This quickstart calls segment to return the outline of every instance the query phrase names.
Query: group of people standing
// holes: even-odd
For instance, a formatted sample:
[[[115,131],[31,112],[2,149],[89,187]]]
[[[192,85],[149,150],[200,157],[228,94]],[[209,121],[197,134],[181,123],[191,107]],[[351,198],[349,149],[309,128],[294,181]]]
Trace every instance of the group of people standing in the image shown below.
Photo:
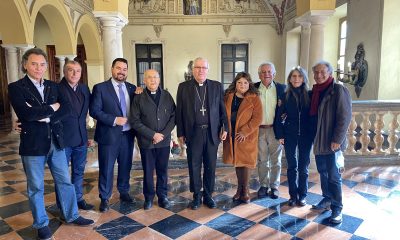
[[[234,165],[238,182],[236,194],[232,198],[245,203],[250,202],[249,189],[250,170],[257,167],[260,185],[257,195],[259,199],[269,195],[273,199],[279,198],[282,148],[284,148],[287,162],[287,178],[290,197],[288,201],[289,206],[305,206],[308,187],[308,169],[310,162],[310,153],[313,146],[318,171],[320,175],[321,187],[323,198],[319,203],[311,207],[316,210],[332,210],[329,221],[334,224],[342,223],[342,183],[340,167],[338,159],[346,148],[346,137],[347,129],[350,123],[352,108],[350,95],[346,87],[335,82],[332,76],[333,70],[332,66],[326,61],[320,61],[312,67],[315,83],[311,91],[308,87],[308,79],[306,71],[302,67],[297,67],[291,70],[287,79],[287,86],[274,81],[276,71],[273,63],[264,63],[259,66],[258,73],[261,81],[254,84],[248,73],[238,73],[234,80],[225,92],[224,100],[227,114],[228,130],[228,138],[224,141],[223,162]]]
[[[100,203],[99,210],[104,213],[110,209],[109,200],[112,194],[115,162],[118,162],[117,188],[120,200],[129,204],[135,201],[129,194],[134,138],[138,139],[144,175],[143,179],[144,209],[151,209],[156,194],[159,207],[168,208],[170,203],[167,197],[168,189],[168,161],[170,153],[171,133],[176,124],[178,141],[182,144],[186,144],[190,186],[193,197],[190,208],[196,211],[203,203],[210,208],[217,208],[213,197],[218,146],[223,140],[223,161],[235,167],[238,183],[234,201],[250,202],[249,181],[252,169],[257,167],[260,184],[257,197],[279,198],[282,148],[285,148],[288,165],[287,173],[289,185],[289,205],[306,206],[308,169],[311,148],[313,144],[324,199],[312,208],[319,209],[332,208],[331,222],[340,224],[342,211],[341,177],[336,162],[337,155],[344,150],[346,143],[345,134],[351,118],[351,98],[346,88],[333,81],[331,64],[319,61],[313,68],[315,83],[312,91],[308,91],[307,73],[299,66],[290,72],[287,87],[274,81],[276,71],[273,63],[264,63],[259,66],[258,72],[261,82],[254,84],[249,73],[240,72],[225,92],[221,83],[207,78],[209,67],[208,60],[200,57],[193,61],[193,79],[179,84],[175,103],[169,92],[161,88],[159,73],[153,69],[146,70],[144,74],[145,90],[127,82],[128,62],[123,58],[117,58],[112,62],[110,79],[95,85],[91,96],[87,86],[80,83],[81,67],[77,61],[66,61],[63,80],[58,84],[43,78],[47,66],[46,55],[41,49],[33,48],[24,53],[21,69],[26,73],[25,77],[9,85],[9,96],[19,122],[20,142],[19,150],[27,179],[27,191],[34,221],[32,226],[38,230],[38,239],[51,239],[52,234],[48,226],[49,221],[44,206],[44,169],[47,162],[54,179],[58,206],[62,216],[66,222],[82,226],[92,225],[94,221],[80,216],[77,209],[89,210],[95,207],[83,200],[83,180],[88,144],[86,117],[88,113],[96,120],[95,140],[98,144],[99,179],[98,184]],[[153,171],[158,177],[154,188]],[[71,162],[71,176],[69,172],[69,162]]]

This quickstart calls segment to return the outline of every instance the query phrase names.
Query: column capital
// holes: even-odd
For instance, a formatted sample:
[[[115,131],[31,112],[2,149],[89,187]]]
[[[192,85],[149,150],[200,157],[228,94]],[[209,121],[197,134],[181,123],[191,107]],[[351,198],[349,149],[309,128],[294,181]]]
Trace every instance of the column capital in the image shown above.
[[[296,22],[304,27],[306,27],[308,23],[314,25],[324,25],[327,19],[334,14],[335,10],[311,10],[300,16],[295,19]]]
[[[60,60],[64,60],[68,59],[69,60],[73,60],[77,55],[72,54],[70,55],[55,55],[56,58]]]
[[[0,45],[4,48],[9,52],[16,52],[17,50],[17,44],[2,44]]]
[[[105,22],[110,22],[115,21],[115,26],[119,25],[119,22],[123,23],[120,25],[125,26],[127,23],[128,25],[129,20],[119,12],[98,11],[94,11],[93,13],[96,18],[99,18],[102,23]]]

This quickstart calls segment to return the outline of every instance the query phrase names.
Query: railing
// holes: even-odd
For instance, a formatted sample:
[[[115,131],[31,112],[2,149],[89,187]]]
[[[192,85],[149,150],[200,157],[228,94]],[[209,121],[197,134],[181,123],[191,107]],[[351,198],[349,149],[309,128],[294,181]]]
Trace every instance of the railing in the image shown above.
[[[395,164],[400,164],[399,150],[397,146],[399,138],[398,133],[399,126],[398,117],[400,113],[400,101],[394,100],[392,101],[353,101],[352,118],[347,134],[348,143],[349,143],[345,153],[346,159],[346,164],[353,165],[372,165]]]

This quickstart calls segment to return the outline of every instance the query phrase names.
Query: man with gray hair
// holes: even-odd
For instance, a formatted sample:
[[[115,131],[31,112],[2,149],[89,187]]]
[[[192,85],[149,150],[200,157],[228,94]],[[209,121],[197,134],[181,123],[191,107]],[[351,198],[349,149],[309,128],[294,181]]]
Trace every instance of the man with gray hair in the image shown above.
[[[351,120],[352,112],[352,104],[351,97],[347,88],[340,84],[336,84],[332,76],[333,68],[327,61],[320,61],[312,67],[315,83],[313,87],[310,110],[311,122],[315,129],[314,150],[317,168],[320,175],[321,186],[323,198],[318,204],[312,206],[312,209],[321,210],[331,209],[332,213],[329,221],[334,224],[338,224],[342,222],[342,180],[338,162],[339,157],[343,157],[342,152],[346,149],[347,143],[346,136],[347,130]]]
[[[203,199],[204,204],[211,208],[216,208],[216,203],[212,198],[215,182],[215,174],[218,146],[220,142],[226,139],[228,128],[226,111],[223,100],[223,87],[221,83],[207,78],[209,67],[208,60],[200,57],[194,60],[193,65],[193,79],[179,84],[176,99],[177,102],[176,115],[177,134],[180,144],[187,143],[187,150],[190,185],[190,191],[193,192],[193,200],[190,205],[191,209],[195,210],[199,208]],[[201,175],[203,165],[203,180]]]
[[[33,228],[37,229],[39,239],[51,239],[52,234],[50,228],[48,227],[49,219],[46,213],[44,199],[44,186],[45,164],[47,163],[57,186],[56,190],[59,198],[61,211],[67,222],[82,226],[94,224],[93,220],[83,218],[79,215],[74,186],[71,182],[68,170],[68,164],[64,150],[63,127],[61,120],[67,116],[71,110],[70,104],[65,96],[60,92],[59,87],[56,83],[43,78],[44,74],[47,69],[47,57],[43,50],[36,48],[32,48],[25,52],[22,58],[22,64],[23,70],[26,75],[21,79],[8,85],[8,89],[10,101],[21,124],[20,144],[19,149],[27,181],[27,193],[33,218]]]
[[[283,146],[279,142],[275,135],[275,119],[277,119],[276,112],[280,103],[280,99],[284,97],[285,85],[275,82],[274,80],[276,73],[274,64],[266,61],[259,66],[258,71],[260,82],[255,83],[255,86],[259,89],[263,112],[263,119],[261,125],[259,126],[258,153],[258,161],[257,165],[259,177],[260,185],[258,192],[258,197],[261,198],[265,197],[269,194],[271,198],[275,199],[279,197],[279,192],[278,188],[280,184],[281,164],[281,159]]]
[[[67,60],[63,68],[64,76],[59,85],[60,90],[63,95],[66,96],[71,104],[72,110],[62,121],[64,128],[69,130],[64,132],[65,151],[67,160],[71,162],[71,180],[74,185],[75,189],[78,207],[79,209],[90,210],[94,208],[93,205],[86,203],[83,197],[83,188],[84,172],[87,159],[87,153],[88,141],[86,125],[86,118],[88,113],[90,98],[90,92],[88,86],[79,82],[81,78],[82,68],[79,62],[71,60]]]

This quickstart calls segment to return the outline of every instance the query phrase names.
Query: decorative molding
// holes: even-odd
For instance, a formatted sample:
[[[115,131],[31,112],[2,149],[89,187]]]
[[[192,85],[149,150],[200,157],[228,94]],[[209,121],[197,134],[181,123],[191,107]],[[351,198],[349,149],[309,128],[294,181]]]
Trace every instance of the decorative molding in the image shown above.
[[[286,1],[288,0],[267,0],[269,6],[273,12],[277,23],[277,27],[276,29],[279,35],[280,35],[283,33],[284,25],[284,20],[286,5]]]
[[[130,0],[128,6],[129,16],[137,14],[150,14],[148,13],[155,14],[167,14],[167,3],[166,5],[167,0],[146,0],[148,1],[140,0]]]
[[[247,14],[253,14],[264,13],[269,12],[267,6],[264,1],[260,0],[250,1],[252,0],[245,0],[239,1],[233,0],[229,1],[217,1],[219,2],[218,13],[226,13]]]
[[[192,25],[227,25],[228,22],[230,25],[247,24],[269,24],[276,28],[276,23],[274,15],[270,10],[265,0],[243,0],[238,3],[236,0],[202,0],[202,15],[183,15],[183,0],[150,0],[146,3],[141,0],[129,0],[129,24],[134,25]]]
[[[160,38],[160,34],[162,30],[162,25],[153,25],[153,28],[156,34],[157,38]]]
[[[229,37],[229,34],[231,30],[231,26],[233,25],[222,25],[223,29],[223,31],[224,31],[227,38]]]
[[[93,0],[64,0],[64,4],[75,11],[76,11],[82,14],[87,13],[92,13],[92,12],[94,9],[94,5]]]

